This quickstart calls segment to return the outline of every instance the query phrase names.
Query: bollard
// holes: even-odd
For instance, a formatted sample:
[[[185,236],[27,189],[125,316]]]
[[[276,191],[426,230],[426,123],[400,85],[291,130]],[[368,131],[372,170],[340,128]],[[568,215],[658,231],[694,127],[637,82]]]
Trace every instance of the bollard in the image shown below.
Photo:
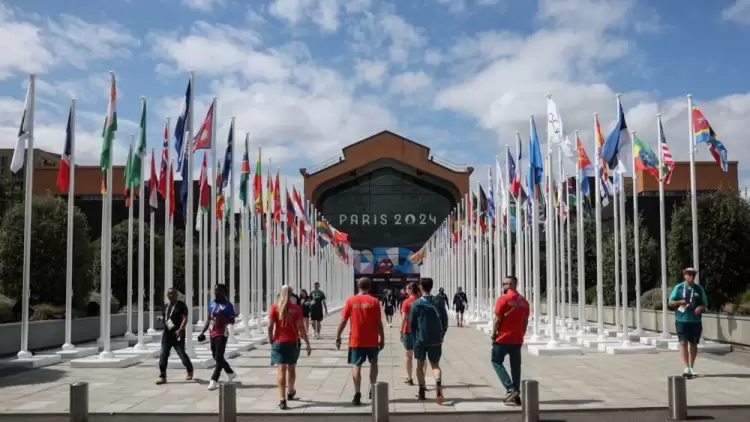
[[[670,376],[668,379],[668,401],[669,419],[680,421],[687,420],[687,402],[686,381],[684,377],[680,376]]]
[[[389,422],[389,398],[388,383],[384,382],[378,382],[373,385],[372,414],[372,422]]]
[[[89,414],[88,408],[89,402],[88,382],[77,382],[70,384],[69,404],[70,418],[70,422],[87,422]]]
[[[523,422],[539,422],[539,383],[534,380],[523,380],[521,383],[522,419]]]
[[[232,383],[224,383],[220,384],[219,397],[219,422],[237,422],[236,390],[236,385]]]

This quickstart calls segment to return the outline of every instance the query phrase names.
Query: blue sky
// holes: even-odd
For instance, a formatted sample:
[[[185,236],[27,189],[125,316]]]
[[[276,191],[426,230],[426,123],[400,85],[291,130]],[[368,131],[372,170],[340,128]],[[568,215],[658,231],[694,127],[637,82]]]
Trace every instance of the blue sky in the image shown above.
[[[3,147],[13,146],[29,71],[39,73],[36,145],[54,152],[61,151],[68,105],[72,96],[78,97],[79,162],[95,163],[99,152],[101,119],[106,109],[107,71],[117,72],[121,123],[115,161],[123,163],[130,134],[136,132],[141,94],[149,100],[149,147],[160,148],[164,116],[177,117],[190,68],[196,71],[196,125],[202,120],[211,97],[218,96],[219,146],[223,149],[230,117],[236,116],[238,134],[251,133],[252,148],[260,146],[292,183],[299,183],[298,167],[310,167],[338,154],[342,147],[386,128],[430,147],[441,157],[480,169],[513,143],[516,130],[528,139],[528,113],[545,116],[545,92],[554,95],[568,133],[578,129],[587,148],[592,144],[591,115],[597,111],[606,131],[615,121],[615,93],[622,93],[630,127],[638,130],[642,139],[654,143],[655,112],[664,112],[666,133],[676,159],[687,159],[687,120],[685,94],[692,93],[728,149],[730,160],[740,160],[741,186],[750,184],[750,169],[742,164],[750,156],[741,145],[750,116],[750,83],[747,79],[748,58],[744,41],[750,36],[750,1],[540,0],[419,0],[392,2],[373,0],[141,0],[111,1],[7,0],[0,3],[0,32],[6,52],[0,59],[0,125]],[[542,140],[546,139],[544,118],[537,122]],[[697,158],[708,161],[708,153],[700,148]],[[475,180],[485,180],[486,170],[476,172]]]

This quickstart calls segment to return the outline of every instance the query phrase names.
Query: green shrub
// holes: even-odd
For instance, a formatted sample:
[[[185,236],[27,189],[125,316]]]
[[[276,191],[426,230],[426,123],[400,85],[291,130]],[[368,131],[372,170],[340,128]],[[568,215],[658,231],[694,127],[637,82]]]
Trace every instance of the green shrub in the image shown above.
[[[13,306],[15,305],[15,301],[5,296],[0,295],[0,324],[6,323],[15,322],[16,319],[13,310]]]
[[[596,304],[597,298],[597,293],[596,286],[592,286],[586,289],[586,303],[589,304]]]
[[[100,293],[95,292],[91,292],[88,297],[86,309],[86,316],[100,316],[100,308],[101,298]],[[112,314],[117,313],[120,307],[119,301],[113,296],[111,298],[110,310]]]
[[[641,299],[641,304],[643,309],[657,310],[661,310],[663,308],[662,295],[662,288],[658,287],[649,290],[642,294]]]

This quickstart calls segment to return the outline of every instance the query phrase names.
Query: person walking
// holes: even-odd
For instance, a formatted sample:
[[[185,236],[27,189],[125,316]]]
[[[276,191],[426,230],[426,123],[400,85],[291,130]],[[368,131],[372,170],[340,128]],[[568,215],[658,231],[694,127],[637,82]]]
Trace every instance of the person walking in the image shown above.
[[[312,298],[313,302],[311,306],[310,319],[311,319],[314,332],[314,338],[319,339],[321,330],[321,323],[325,315],[328,313],[325,293],[320,288],[320,283],[315,281],[314,288],[310,294],[311,299]]]
[[[210,329],[210,346],[215,365],[211,379],[208,386],[209,391],[218,389],[218,380],[221,374],[222,370],[227,374],[227,382],[232,382],[237,376],[224,357],[229,333],[229,325],[234,324],[236,315],[234,307],[228,298],[228,292],[227,287],[223,284],[217,284],[214,289],[215,298],[209,303],[209,314],[205,324],[198,338],[199,343],[205,341],[205,332]]]
[[[675,309],[676,331],[680,347],[681,355],[685,368],[682,375],[689,379],[696,376],[694,366],[698,351],[698,344],[702,335],[702,315],[706,308],[708,301],[705,289],[694,281],[698,270],[692,268],[686,268],[683,272],[684,281],[674,287],[669,297],[668,304],[670,308]]]
[[[299,305],[301,306],[302,310],[303,323],[304,323],[306,330],[309,334],[310,322],[310,316],[312,303],[312,299],[309,295],[305,289],[301,289],[299,297],[300,302]]]
[[[500,381],[506,390],[506,395],[503,401],[506,405],[520,405],[521,359],[521,351],[529,321],[529,303],[517,290],[517,277],[508,275],[503,282],[503,294],[498,297],[494,309],[494,322],[490,337],[492,341],[491,363]],[[510,377],[504,366],[504,360],[507,355],[510,363]]]
[[[453,307],[456,314],[457,324],[458,327],[463,327],[464,319],[464,314],[468,301],[466,294],[463,292],[462,287],[459,286],[453,298]]]
[[[413,359],[414,341],[409,329],[409,320],[408,315],[410,314],[411,304],[419,298],[420,292],[416,282],[410,282],[406,288],[408,295],[402,302],[400,311],[402,316],[401,325],[401,340],[405,350],[405,365],[407,376],[405,383],[409,385],[414,385],[413,378]]]
[[[185,349],[185,330],[187,323],[188,308],[184,302],[178,299],[178,293],[176,289],[170,288],[167,293],[168,304],[162,309],[162,315],[156,319],[164,324],[164,330],[161,339],[161,352],[159,360],[159,376],[156,382],[157,385],[161,385],[167,382],[166,372],[170,353],[173,348],[180,359],[186,370],[186,380],[192,380],[194,368],[190,359],[187,355]]]
[[[372,385],[377,382],[378,372],[378,354],[384,347],[385,341],[380,302],[370,294],[372,281],[365,276],[356,281],[359,293],[347,299],[343,308],[341,320],[337,329],[335,345],[338,350],[341,346],[341,336],[348,322],[351,321],[348,346],[348,361],[352,368],[352,377],[355,391],[352,401],[354,405],[361,405],[361,367],[367,360],[371,366],[369,375],[370,387],[368,397],[372,399]]]
[[[289,285],[283,285],[275,305],[273,304],[268,315],[268,340],[271,345],[271,365],[277,365],[277,386],[280,399],[279,409],[288,410],[287,400],[294,400],[296,395],[295,383],[296,379],[296,366],[300,352],[298,344],[300,339],[304,340],[308,357],[312,352],[303,319],[303,312],[300,306],[292,302],[293,291]]]
[[[444,400],[442,384],[442,372],[439,364],[442,353],[442,345],[449,323],[446,306],[441,298],[430,294],[433,287],[433,280],[429,278],[421,278],[419,283],[422,296],[411,304],[409,315],[409,327],[414,343],[414,357],[417,361],[416,375],[419,387],[417,397],[420,401],[426,399],[426,386],[425,382],[426,360],[430,364],[436,384],[436,402],[441,405]]]
[[[395,312],[397,302],[396,297],[391,290],[387,290],[382,300],[385,317],[389,328],[393,327],[392,326],[393,316]]]
[[[440,297],[444,302],[447,309],[449,310],[450,306],[450,302],[448,297],[444,290],[444,288],[440,287],[436,296]]]

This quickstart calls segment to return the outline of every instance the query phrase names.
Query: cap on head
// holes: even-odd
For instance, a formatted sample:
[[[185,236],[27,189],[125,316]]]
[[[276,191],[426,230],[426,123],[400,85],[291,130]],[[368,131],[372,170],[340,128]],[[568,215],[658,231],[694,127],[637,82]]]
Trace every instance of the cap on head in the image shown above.
[[[683,270],[683,275],[695,275],[697,274],[697,270],[696,269],[692,267],[688,267]]]

